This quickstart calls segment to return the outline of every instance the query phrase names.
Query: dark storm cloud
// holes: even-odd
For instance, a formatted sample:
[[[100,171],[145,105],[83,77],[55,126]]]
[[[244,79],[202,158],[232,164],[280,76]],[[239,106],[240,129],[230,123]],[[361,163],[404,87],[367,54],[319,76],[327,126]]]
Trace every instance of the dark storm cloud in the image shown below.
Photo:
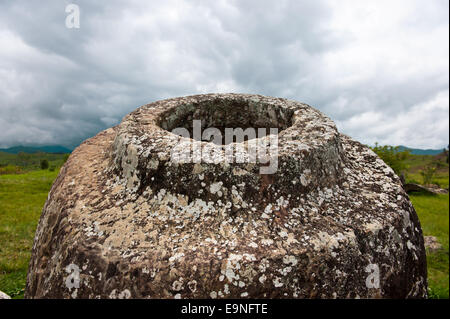
[[[397,1],[393,4],[387,1],[358,2],[350,1],[151,1],[109,1],[100,3],[91,1],[74,1],[81,9],[80,29],[67,29],[65,8],[69,1],[44,1],[36,2],[15,0],[0,2],[0,147],[21,144],[61,144],[73,146],[103,129],[118,123],[124,115],[140,105],[163,98],[209,92],[236,92],[255,93],[290,98],[308,103],[323,111],[337,122],[340,130],[366,143],[406,144],[415,147],[442,147],[448,144],[448,1]]]

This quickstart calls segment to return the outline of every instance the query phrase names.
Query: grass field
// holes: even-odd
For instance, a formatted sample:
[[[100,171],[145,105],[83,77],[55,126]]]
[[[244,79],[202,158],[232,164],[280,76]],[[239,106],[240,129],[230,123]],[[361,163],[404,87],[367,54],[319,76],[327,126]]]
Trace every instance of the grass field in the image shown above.
[[[58,173],[58,169],[52,172],[48,170],[37,170],[22,174],[0,175],[0,290],[8,294],[12,297],[23,297],[27,271],[35,231],[41,212],[51,186]]]
[[[418,194],[416,195],[411,195],[410,198],[416,210],[419,217],[424,234],[424,236],[433,236],[437,237],[439,242],[442,246],[441,250],[432,253],[427,250],[427,262],[428,268],[429,292],[431,298],[449,298],[449,195],[432,195]]]
[[[49,169],[55,169],[62,166],[68,154],[61,154],[45,153],[39,152],[31,154],[26,153],[12,154],[0,151],[0,175],[9,173],[11,174],[28,172],[39,169],[41,160],[47,160],[49,163]]]
[[[53,182],[59,172],[58,168],[53,171],[36,169],[36,159],[32,159],[32,167],[25,165],[25,173],[19,174],[0,174],[0,289],[14,298],[23,298],[27,271],[35,231],[41,211]],[[434,195],[414,194],[409,197],[417,211],[425,235],[436,236],[443,246],[441,250],[433,253],[427,252],[429,288],[431,298],[449,298],[449,195]],[[424,167],[431,160],[430,156],[415,156],[408,159],[409,170],[407,175],[409,179],[417,177],[420,181],[420,167]],[[448,185],[448,165],[439,170],[436,179],[442,183],[440,187]],[[54,165],[60,166],[64,160],[60,157],[51,159]],[[8,155],[8,161],[15,163]]]

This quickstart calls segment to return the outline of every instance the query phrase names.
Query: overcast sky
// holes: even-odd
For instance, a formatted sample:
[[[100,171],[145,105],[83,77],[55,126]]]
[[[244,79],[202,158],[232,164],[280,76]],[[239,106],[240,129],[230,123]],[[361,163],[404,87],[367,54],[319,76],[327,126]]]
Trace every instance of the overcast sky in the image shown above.
[[[80,1],[44,0],[38,1],[0,0],[0,147],[35,144],[59,144],[71,147],[102,130],[118,123],[123,116],[139,106],[159,99],[210,92],[254,93],[298,100],[316,107],[335,121],[340,131],[368,144],[378,143],[424,148],[444,148],[449,141],[449,0],[366,0],[229,1],[135,1]],[[64,9],[72,2],[80,6],[80,29],[68,29],[65,24],[67,14]]]

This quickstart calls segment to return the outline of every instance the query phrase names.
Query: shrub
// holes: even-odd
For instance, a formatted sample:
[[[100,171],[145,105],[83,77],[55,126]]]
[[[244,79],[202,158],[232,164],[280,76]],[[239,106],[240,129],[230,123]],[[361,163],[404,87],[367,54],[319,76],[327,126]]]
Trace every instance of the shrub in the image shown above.
[[[431,184],[434,176],[436,172],[437,168],[435,163],[429,163],[431,164],[427,164],[423,170],[420,170],[420,174],[421,174],[423,180],[423,184]]]
[[[396,174],[400,176],[402,172],[403,172],[407,169],[407,165],[403,162],[410,156],[410,152],[408,150],[400,151],[398,146],[396,147],[387,145],[381,146],[376,143],[375,146],[370,148],[388,165],[393,169]]]
[[[44,170],[49,168],[49,163],[47,159],[44,159],[40,161],[40,165],[41,169],[43,169]]]

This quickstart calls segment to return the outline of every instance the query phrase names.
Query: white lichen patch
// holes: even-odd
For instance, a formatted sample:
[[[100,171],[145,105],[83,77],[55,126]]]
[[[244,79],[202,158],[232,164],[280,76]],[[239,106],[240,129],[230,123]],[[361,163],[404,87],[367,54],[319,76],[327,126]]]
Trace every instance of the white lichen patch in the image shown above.
[[[283,263],[286,264],[290,264],[292,266],[296,266],[298,262],[297,258],[296,257],[291,255],[288,255],[283,257]]]
[[[221,191],[223,183],[221,182],[217,182],[210,185],[210,193],[213,194],[217,194],[220,198],[222,195],[222,191]]]
[[[273,280],[273,284],[275,288],[278,288],[283,286],[284,285],[281,280],[281,278],[277,277]]]

